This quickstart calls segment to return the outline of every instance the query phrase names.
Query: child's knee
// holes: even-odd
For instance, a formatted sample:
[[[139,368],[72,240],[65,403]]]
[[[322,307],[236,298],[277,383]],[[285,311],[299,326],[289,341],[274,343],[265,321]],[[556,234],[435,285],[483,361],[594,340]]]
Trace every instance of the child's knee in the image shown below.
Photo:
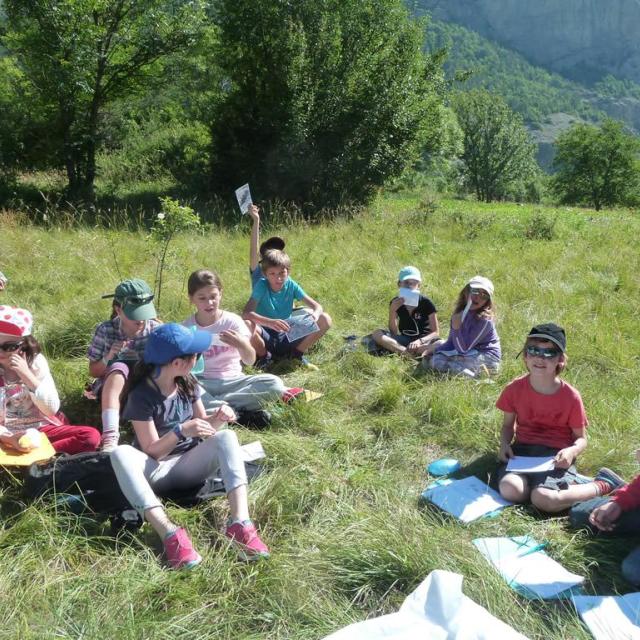
[[[223,429],[216,432],[213,438],[218,446],[225,449],[236,447],[239,447],[239,443],[237,435],[232,429]]]
[[[525,479],[514,474],[508,474],[499,482],[499,490],[500,494],[503,498],[512,502],[521,503],[526,501],[529,497],[529,489]]]
[[[317,323],[320,329],[325,331],[329,329],[332,325],[332,320],[328,313],[322,312],[319,317]]]
[[[544,488],[536,488],[531,491],[531,503],[541,511],[552,513],[565,509],[564,503],[561,502],[558,491]]]

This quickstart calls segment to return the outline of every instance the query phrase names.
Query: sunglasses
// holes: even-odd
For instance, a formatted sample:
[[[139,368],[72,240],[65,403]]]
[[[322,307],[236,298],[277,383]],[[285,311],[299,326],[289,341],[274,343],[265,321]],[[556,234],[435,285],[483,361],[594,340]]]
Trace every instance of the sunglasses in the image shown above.
[[[541,357],[545,359],[551,359],[556,357],[561,354],[561,350],[554,348],[546,348],[530,345],[525,348],[525,353],[530,356],[534,356]]]
[[[149,294],[141,296],[128,296],[122,299],[122,305],[131,304],[138,305],[142,305],[150,303],[154,298],[154,294]]]
[[[12,342],[0,344],[0,351],[9,353],[17,351],[23,347],[25,341],[20,341],[16,342]]]
[[[470,295],[474,295],[484,299],[488,299],[490,297],[488,293],[481,289],[471,289],[470,291]]]

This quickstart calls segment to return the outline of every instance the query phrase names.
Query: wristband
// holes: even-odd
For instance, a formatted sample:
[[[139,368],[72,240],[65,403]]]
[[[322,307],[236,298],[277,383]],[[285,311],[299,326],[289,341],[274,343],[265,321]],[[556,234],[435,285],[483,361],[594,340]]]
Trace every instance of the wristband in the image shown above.
[[[177,424],[173,426],[172,431],[177,438],[179,443],[180,442],[186,440],[186,438],[183,433],[182,430],[182,425],[181,423],[177,423]]]

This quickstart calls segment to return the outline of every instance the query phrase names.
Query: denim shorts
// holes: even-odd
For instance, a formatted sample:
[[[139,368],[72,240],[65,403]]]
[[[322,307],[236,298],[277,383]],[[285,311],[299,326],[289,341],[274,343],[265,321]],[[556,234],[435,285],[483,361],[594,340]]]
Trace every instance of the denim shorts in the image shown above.
[[[577,483],[577,474],[575,466],[573,464],[567,469],[555,469],[548,471],[534,473],[520,474],[526,478],[528,485],[531,490],[537,488],[544,488],[552,490],[560,490],[567,489],[569,485]],[[511,446],[515,456],[533,456],[537,457],[554,456],[562,449],[549,447],[543,445],[521,444],[516,444]],[[497,472],[498,482],[500,482],[504,476],[511,472],[506,471],[507,464],[505,463],[500,465]]]

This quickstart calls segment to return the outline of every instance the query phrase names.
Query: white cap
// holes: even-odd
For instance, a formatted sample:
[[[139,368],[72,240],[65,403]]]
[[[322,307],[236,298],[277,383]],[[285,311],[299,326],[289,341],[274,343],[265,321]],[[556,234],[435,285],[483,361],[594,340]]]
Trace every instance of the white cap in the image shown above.
[[[482,289],[486,291],[492,299],[494,292],[494,286],[492,282],[488,278],[478,275],[476,275],[468,281],[467,285],[472,289]]]

